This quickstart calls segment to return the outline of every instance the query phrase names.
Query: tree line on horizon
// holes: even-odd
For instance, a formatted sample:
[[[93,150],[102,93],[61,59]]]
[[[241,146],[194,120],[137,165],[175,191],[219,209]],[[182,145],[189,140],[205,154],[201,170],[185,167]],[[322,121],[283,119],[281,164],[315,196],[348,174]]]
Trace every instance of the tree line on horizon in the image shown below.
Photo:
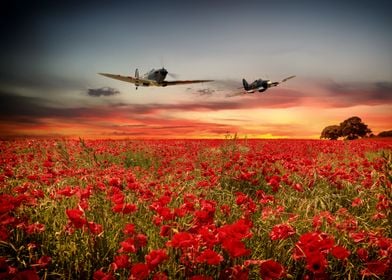
[[[375,137],[370,128],[357,116],[353,116],[345,120],[338,125],[332,125],[325,127],[321,133],[320,139],[325,139],[336,140],[341,137],[347,140],[352,140],[360,138]],[[387,131],[383,131],[376,136],[380,137],[392,137],[392,130]]]

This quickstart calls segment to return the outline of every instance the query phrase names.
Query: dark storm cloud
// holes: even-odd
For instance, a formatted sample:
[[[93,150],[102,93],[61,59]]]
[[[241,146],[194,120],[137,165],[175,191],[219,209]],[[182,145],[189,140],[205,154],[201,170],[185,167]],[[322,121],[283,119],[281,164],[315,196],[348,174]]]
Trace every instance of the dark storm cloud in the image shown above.
[[[24,123],[29,122],[37,122],[41,118],[65,118],[80,117],[85,115],[86,108],[64,108],[52,107],[47,105],[47,100],[37,97],[33,97],[23,96],[19,95],[0,92],[0,119],[5,120],[10,120],[22,122]]]
[[[51,74],[46,74],[34,72],[30,70],[24,69],[12,69],[5,67],[1,67],[2,65],[0,63],[0,87],[20,87],[44,91],[49,90],[56,95],[57,90],[79,90],[84,87],[87,82],[80,78],[72,78],[61,77]]]
[[[38,116],[43,115],[46,109],[45,106],[39,104],[44,102],[44,99],[36,97],[29,97],[12,94],[5,93],[0,91],[0,116],[4,117],[27,116]]]
[[[101,87],[103,88],[92,89],[88,89],[87,93],[89,96],[96,97],[107,96],[111,96],[115,95],[120,94],[120,91],[114,88],[108,87]]]
[[[198,112],[243,109],[268,108],[287,108],[301,105],[303,96],[300,92],[282,89],[276,89],[267,94],[262,94],[244,95],[240,97],[227,99],[224,98],[217,101],[205,101],[201,102],[197,100],[193,102],[184,103],[162,104],[153,103],[147,104],[117,104],[109,105],[119,111],[127,111],[132,112],[135,114],[153,114],[162,111],[185,111],[190,112],[194,111]]]
[[[339,83],[331,81],[326,82],[322,82],[322,86],[329,91],[327,103],[329,103],[329,106],[340,107],[347,107],[361,105],[375,105],[392,104],[392,83],[384,81],[385,82],[364,83],[360,82],[356,83]]]

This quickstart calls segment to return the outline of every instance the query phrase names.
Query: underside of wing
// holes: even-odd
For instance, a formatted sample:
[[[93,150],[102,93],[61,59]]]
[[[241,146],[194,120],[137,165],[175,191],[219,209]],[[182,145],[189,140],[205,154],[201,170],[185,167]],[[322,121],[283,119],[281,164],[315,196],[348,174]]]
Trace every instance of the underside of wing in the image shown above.
[[[211,82],[214,80],[179,80],[177,81],[164,81],[165,85],[169,86],[174,85],[190,84],[197,83]]]
[[[136,79],[135,77],[129,76],[125,76],[114,74],[103,73],[99,73],[100,75],[114,79],[122,81],[140,85],[143,86],[148,86],[155,85],[152,80],[140,79],[141,78]]]

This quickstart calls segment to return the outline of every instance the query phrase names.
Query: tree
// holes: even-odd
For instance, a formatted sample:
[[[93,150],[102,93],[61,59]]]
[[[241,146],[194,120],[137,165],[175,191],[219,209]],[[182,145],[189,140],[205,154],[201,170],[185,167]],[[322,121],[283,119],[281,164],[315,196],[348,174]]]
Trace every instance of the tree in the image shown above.
[[[332,125],[324,128],[321,134],[320,138],[328,139],[332,140],[336,140],[340,137],[342,136],[342,132],[340,126],[336,125]]]
[[[379,133],[378,136],[379,137],[392,137],[392,130],[388,130],[390,131],[384,131]]]
[[[351,140],[356,139],[360,137],[364,137],[369,135],[372,131],[370,130],[366,124],[364,124],[360,118],[356,116],[354,116],[340,123],[340,127],[342,134],[342,136],[346,138],[344,139]]]

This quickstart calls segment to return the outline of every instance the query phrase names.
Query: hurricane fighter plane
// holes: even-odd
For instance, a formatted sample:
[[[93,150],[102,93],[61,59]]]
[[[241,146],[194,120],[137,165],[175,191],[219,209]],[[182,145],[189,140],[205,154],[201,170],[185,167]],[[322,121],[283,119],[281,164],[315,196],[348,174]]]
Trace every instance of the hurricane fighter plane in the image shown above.
[[[243,88],[245,89],[246,93],[254,93],[255,91],[262,92],[266,91],[268,88],[277,86],[281,83],[286,82],[286,81],[295,77],[297,76],[291,76],[284,79],[279,82],[273,82],[270,80],[266,80],[260,79],[256,80],[250,84],[244,79],[242,80],[243,84]]]
[[[139,86],[143,86],[147,87],[150,86],[167,87],[165,86],[180,85],[198,83],[208,82],[212,82],[214,80],[182,80],[166,81],[165,79],[168,73],[168,71],[164,68],[159,69],[153,69],[148,72],[141,77],[139,75],[138,69],[136,69],[134,77],[130,76],[126,76],[114,74],[102,73],[97,73],[104,76],[122,81],[131,83],[135,84],[137,90]]]

